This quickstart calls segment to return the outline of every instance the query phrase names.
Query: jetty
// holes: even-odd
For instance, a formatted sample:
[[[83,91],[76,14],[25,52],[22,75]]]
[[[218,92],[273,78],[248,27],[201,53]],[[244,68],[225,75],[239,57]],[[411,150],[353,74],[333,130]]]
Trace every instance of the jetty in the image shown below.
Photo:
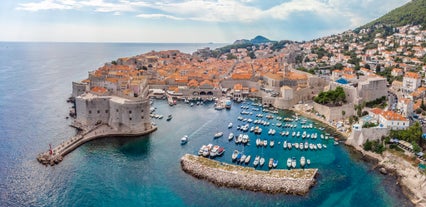
[[[279,193],[293,194],[300,195],[304,195],[308,193],[310,188],[315,184],[315,179],[318,169],[299,169],[285,170],[275,169],[267,171],[256,170],[252,168],[233,165],[190,154],[186,154],[181,159],[181,168],[187,173],[197,178],[207,180],[219,186],[222,186],[236,188],[253,191],[259,191],[272,194]]]
[[[151,126],[148,130],[142,131],[131,131],[127,132],[115,130],[106,124],[100,124],[90,129],[83,129],[78,126],[72,126],[82,130],[74,136],[55,147],[50,149],[47,151],[38,155],[37,159],[41,164],[54,166],[59,163],[63,160],[63,157],[81,145],[89,141],[99,138],[115,136],[121,137],[130,136],[140,136],[148,134],[156,130],[158,128],[155,126]]]

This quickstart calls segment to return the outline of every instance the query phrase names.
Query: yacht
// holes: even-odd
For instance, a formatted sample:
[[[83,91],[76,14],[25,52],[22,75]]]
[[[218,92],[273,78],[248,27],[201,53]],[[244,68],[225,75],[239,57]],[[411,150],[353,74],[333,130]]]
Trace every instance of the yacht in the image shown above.
[[[274,140],[271,140],[270,143],[270,147],[274,147],[274,142],[275,144]]]
[[[274,167],[273,166],[274,159],[272,158],[269,159],[268,167],[270,168]]]

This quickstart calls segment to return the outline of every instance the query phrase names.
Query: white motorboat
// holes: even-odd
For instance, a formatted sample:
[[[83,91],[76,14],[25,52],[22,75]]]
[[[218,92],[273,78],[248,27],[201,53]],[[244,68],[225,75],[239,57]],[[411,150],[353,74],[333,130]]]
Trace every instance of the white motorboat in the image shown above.
[[[291,168],[292,164],[292,160],[293,159],[289,158],[287,160],[287,167],[290,168]]]
[[[284,149],[287,149],[287,141],[284,141],[283,146]]]
[[[275,144],[274,140],[271,140],[270,143],[270,147],[274,147],[274,142]]]
[[[309,166],[311,163],[310,159],[307,159],[306,161]]]
[[[251,155],[248,155],[245,160],[245,164],[248,164],[249,163],[251,159]]]
[[[233,126],[233,125],[231,121],[228,125],[228,128],[232,128]]]
[[[275,168],[276,168],[278,164],[278,160],[274,160],[272,165],[274,169]]]
[[[294,158],[292,158],[292,160],[291,164],[294,169],[296,166],[296,159]]]
[[[232,140],[234,138],[234,134],[231,132],[228,137],[228,140]]]
[[[234,150],[233,154],[232,155],[232,160],[236,160],[237,156],[238,156],[239,152],[238,150]]]
[[[223,132],[217,132],[216,134],[215,132],[214,138],[219,138],[223,136]]]
[[[306,165],[305,164],[306,160],[304,156],[302,156],[300,160],[300,164],[302,168]]]
[[[253,165],[255,167],[259,164],[260,158],[260,156],[256,156],[254,160]]]
[[[188,141],[188,137],[189,136],[185,135],[181,138],[181,145],[183,145],[187,143]]]
[[[265,161],[265,160],[262,156],[259,161],[259,165],[262,166],[264,165]]]

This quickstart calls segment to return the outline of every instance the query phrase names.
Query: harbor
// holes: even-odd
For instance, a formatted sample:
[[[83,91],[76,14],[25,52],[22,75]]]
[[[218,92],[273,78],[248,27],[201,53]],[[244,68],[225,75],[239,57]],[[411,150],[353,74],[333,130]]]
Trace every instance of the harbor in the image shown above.
[[[255,170],[250,168],[232,165],[197,156],[186,154],[181,159],[181,168],[187,173],[198,178],[207,180],[219,186],[223,186],[253,191],[259,191],[267,193],[283,193],[290,194],[305,195],[314,184],[318,169],[298,170],[277,170],[265,171]]]

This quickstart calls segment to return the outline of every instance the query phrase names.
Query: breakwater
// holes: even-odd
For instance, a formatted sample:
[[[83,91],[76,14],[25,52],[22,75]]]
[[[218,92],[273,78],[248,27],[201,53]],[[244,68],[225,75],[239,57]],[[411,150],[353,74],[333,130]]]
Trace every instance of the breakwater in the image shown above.
[[[317,173],[318,169],[308,169],[278,170],[274,169],[269,171],[262,171],[251,168],[232,165],[198,156],[187,154],[181,158],[181,168],[187,173],[198,178],[207,180],[219,186],[222,186],[236,188],[253,191],[259,191],[267,193],[281,193],[303,195],[309,192],[309,190],[315,183],[315,177]]]
[[[140,136],[151,133],[158,128],[152,125],[148,130],[142,131],[130,131],[126,132],[122,131],[117,131],[113,129],[109,126],[105,124],[101,124],[91,129],[84,129],[75,136],[63,142],[57,146],[43,153],[41,153],[37,156],[37,160],[42,164],[46,165],[50,165],[52,166],[58,164],[62,161],[64,156],[76,149],[76,148],[89,141],[99,138],[114,136]]]

